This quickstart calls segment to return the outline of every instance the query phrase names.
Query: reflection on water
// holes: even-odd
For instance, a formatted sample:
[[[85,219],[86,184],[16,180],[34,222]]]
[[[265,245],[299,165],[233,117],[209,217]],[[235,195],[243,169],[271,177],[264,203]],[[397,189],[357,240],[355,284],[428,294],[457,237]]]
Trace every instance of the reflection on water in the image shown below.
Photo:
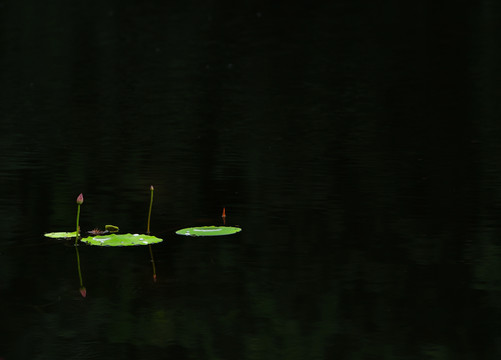
[[[499,334],[500,232],[497,222],[500,164],[496,71],[499,55],[496,45],[483,38],[495,22],[495,4],[484,3],[485,11],[452,10],[458,22],[437,9],[393,7],[363,8],[349,2],[300,8],[275,5],[239,7],[125,4],[118,9],[104,2],[81,8],[56,2],[45,6],[4,5],[1,69],[0,184],[2,191],[0,206],[0,317],[7,332],[0,341],[0,358],[226,359],[472,359],[497,359]],[[87,229],[116,223],[123,232],[145,232],[148,215],[148,188],[156,186],[150,231],[165,241],[153,247],[157,282],[152,281],[152,257],[147,248],[98,248],[79,245],[76,255],[82,278],[76,271],[73,245],[43,238],[45,231],[74,231],[74,197],[83,191],[87,196],[79,222]],[[226,208],[226,225],[239,225],[245,230],[234,236],[215,238],[190,238],[175,236],[173,231],[187,226],[221,224],[221,208]]]
[[[81,269],[80,258],[78,248],[79,247],[75,245],[75,249],[77,262],[77,267],[79,279],[79,289],[80,293],[84,298],[86,297],[87,291],[83,283],[82,271]]]

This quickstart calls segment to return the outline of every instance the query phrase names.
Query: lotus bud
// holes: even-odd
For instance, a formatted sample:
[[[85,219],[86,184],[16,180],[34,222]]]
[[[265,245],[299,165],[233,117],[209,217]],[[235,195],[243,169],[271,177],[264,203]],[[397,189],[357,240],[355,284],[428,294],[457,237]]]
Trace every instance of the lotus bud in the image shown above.
[[[81,205],[84,201],[83,194],[81,193],[77,198],[76,202],[77,202],[78,205]]]
[[[85,298],[86,296],[86,289],[85,287],[81,287],[80,290],[81,296]]]

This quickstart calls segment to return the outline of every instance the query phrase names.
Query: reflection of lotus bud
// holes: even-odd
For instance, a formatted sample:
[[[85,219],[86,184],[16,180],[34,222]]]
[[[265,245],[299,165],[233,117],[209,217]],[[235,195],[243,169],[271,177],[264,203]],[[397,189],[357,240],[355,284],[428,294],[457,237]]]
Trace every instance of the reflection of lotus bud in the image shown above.
[[[83,202],[84,200],[82,192],[77,198],[76,202],[77,202],[78,205],[81,205]]]
[[[86,289],[85,287],[81,287],[80,290],[80,292],[83,298],[84,297],[85,299],[86,295]]]

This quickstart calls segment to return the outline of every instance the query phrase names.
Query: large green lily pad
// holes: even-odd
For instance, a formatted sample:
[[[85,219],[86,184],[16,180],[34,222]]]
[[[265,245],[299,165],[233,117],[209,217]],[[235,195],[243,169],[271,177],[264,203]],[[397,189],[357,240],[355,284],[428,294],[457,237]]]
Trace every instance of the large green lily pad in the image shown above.
[[[216,236],[229,235],[237,233],[241,231],[241,228],[236,227],[218,226],[203,226],[197,227],[186,228],[176,231],[176,234],[180,235],[191,236]]]
[[[74,238],[76,235],[76,231],[74,232],[53,232],[44,234],[45,237],[54,238]]]
[[[81,239],[81,241],[90,245],[103,246],[112,246],[116,247],[123,246],[132,246],[147,245],[161,242],[164,240],[153,236],[141,234],[129,234],[115,234],[95,236],[88,237]]]

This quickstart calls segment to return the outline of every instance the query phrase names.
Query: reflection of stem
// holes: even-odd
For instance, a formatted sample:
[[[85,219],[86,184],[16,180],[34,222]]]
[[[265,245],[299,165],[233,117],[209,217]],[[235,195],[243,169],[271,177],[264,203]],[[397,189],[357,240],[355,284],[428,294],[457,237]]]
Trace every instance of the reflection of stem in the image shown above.
[[[77,204],[77,210],[76,227],[76,232],[75,245],[77,244],[79,236],[79,224],[80,208],[80,204]]]
[[[147,245],[149,246],[150,255],[152,264],[153,274],[153,279],[155,283],[156,281],[156,270],[155,263],[153,255],[153,253],[152,249],[151,244]]]
[[[77,266],[80,284],[80,292],[83,297],[86,297],[86,289],[83,285],[83,280],[81,270],[79,254],[78,247],[76,244],[75,246],[77,261]]]

